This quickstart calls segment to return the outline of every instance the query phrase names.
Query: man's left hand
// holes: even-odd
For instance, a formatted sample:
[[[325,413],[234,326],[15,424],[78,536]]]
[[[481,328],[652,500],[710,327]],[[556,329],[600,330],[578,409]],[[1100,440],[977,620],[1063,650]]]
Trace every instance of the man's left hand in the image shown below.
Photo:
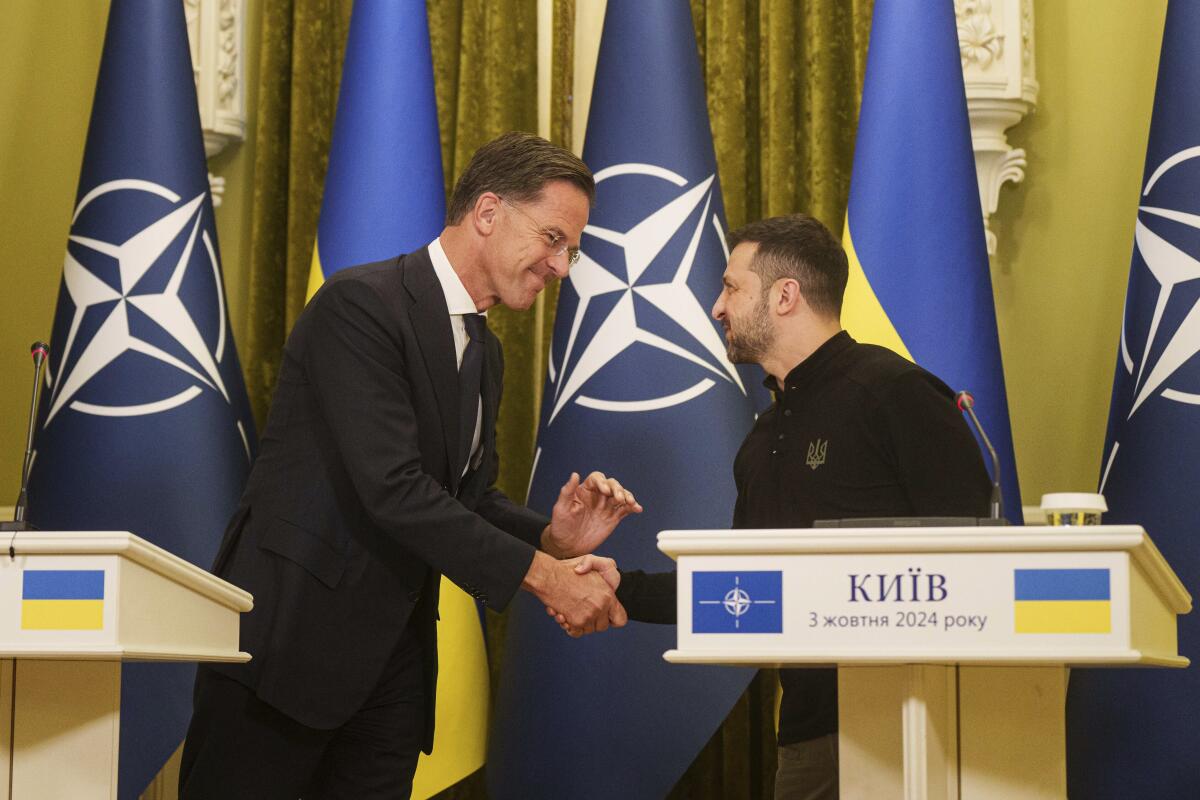
[[[557,558],[568,558],[590,553],[606,540],[621,519],[632,513],[641,513],[643,509],[634,496],[616,480],[596,471],[582,481],[577,473],[572,473],[569,480],[565,483],[553,508],[550,525],[544,530],[541,539],[542,550]]]

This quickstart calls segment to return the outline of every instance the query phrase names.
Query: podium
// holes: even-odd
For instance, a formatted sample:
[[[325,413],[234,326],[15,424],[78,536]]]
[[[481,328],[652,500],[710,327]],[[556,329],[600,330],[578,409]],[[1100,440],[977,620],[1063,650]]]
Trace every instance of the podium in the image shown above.
[[[11,537],[12,558],[0,546],[0,593],[5,611],[0,616],[0,753],[0,800],[27,798],[73,798],[116,798],[122,661],[246,661],[251,656],[239,650],[239,614],[252,608],[252,596],[169,552],[126,532],[21,532]]]
[[[843,799],[994,800],[1016,798],[1065,798],[1065,703],[1068,668],[1108,666],[1187,667],[1188,661],[1177,653],[1177,616],[1191,611],[1191,597],[1141,526],[995,527],[702,531],[660,532],[658,547],[678,562],[678,646],[664,655],[668,662],[790,667],[838,666],[840,786]]]

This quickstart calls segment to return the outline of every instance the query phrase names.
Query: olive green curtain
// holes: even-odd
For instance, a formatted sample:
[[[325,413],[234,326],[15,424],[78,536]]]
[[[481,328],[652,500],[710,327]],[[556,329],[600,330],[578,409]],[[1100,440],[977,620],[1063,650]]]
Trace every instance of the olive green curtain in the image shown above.
[[[707,85],[709,110],[729,225],[733,228],[753,219],[804,209],[839,233],[843,225],[872,0],[690,0]],[[260,428],[266,416],[285,338],[304,304],[352,0],[263,0],[251,242],[251,319],[244,347],[248,389]],[[427,0],[447,192],[477,146],[507,130],[537,131],[537,8],[534,0]],[[770,796],[773,784],[776,674],[765,670],[753,683],[671,794],[673,798],[754,798]],[[556,291],[547,291],[531,312],[491,311],[488,322],[504,343],[507,375],[497,442],[502,455],[501,489],[523,499],[530,470]],[[571,135],[574,0],[554,0],[551,140],[569,146]],[[478,774],[438,796],[444,798],[485,798],[482,778]],[[502,657],[503,617],[488,616],[493,674]]]
[[[690,0],[706,80],[709,110],[729,225],[734,228],[754,219],[800,211],[813,214],[840,236],[844,218],[873,0]]]
[[[247,388],[258,426],[261,432],[282,355],[282,345],[304,303],[322,191],[352,0],[264,0],[259,56],[258,106],[256,116],[249,291],[250,319],[242,349]]]

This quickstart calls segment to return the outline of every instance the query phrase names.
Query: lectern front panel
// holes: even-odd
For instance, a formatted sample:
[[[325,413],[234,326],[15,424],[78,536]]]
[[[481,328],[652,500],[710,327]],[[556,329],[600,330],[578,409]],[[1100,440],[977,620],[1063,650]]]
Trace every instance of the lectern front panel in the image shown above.
[[[746,663],[829,663],[829,654],[838,653],[838,664],[907,660],[923,662],[978,663],[1031,662],[1044,653],[1047,661],[1061,663],[1066,652],[1084,659],[1130,651],[1130,562],[1125,552],[1030,553],[882,553],[686,556],[679,557],[679,654],[698,657],[710,652],[726,661],[744,656]]]

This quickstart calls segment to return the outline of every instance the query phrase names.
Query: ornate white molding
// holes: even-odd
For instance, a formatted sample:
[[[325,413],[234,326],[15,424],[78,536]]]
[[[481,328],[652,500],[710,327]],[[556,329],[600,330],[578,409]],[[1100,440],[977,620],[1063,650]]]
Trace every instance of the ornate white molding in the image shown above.
[[[1007,182],[1019,183],[1024,177],[1026,160],[1024,149],[1010,147],[1005,132],[1021,121],[1036,105],[1038,86],[1035,75],[1033,28],[1033,0],[954,0],[955,11],[983,216],[989,255],[995,255],[998,242],[989,225],[989,219],[998,207],[1001,186]]]
[[[230,144],[244,140],[246,125],[243,46],[244,0],[182,0],[185,10],[202,127],[207,157],[211,158]]]
[[[208,177],[210,188],[210,192],[214,208],[221,206],[226,183],[226,179],[209,172]]]

